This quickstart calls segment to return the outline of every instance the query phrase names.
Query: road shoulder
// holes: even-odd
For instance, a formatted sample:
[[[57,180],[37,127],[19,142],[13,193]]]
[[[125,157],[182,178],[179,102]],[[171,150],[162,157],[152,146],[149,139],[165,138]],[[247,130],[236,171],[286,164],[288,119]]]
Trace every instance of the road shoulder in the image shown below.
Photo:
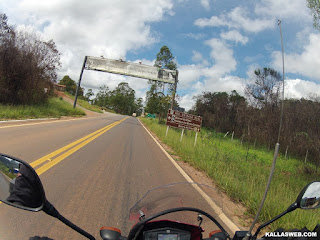
[[[226,194],[220,191],[219,190],[220,197],[222,194],[223,202],[223,211],[229,220],[230,218],[231,223],[228,227],[233,230],[247,230],[250,226],[254,219],[248,217],[245,213],[246,213],[246,208],[240,203],[234,201]],[[183,161],[178,155],[176,155],[172,149],[161,141],[151,130],[140,121],[139,121],[146,129],[149,133],[159,145],[161,145],[167,156],[169,155],[182,169],[185,173],[187,175],[195,182],[209,186],[215,189],[218,189],[217,185],[213,181],[205,172],[199,170],[192,166],[188,163]]]

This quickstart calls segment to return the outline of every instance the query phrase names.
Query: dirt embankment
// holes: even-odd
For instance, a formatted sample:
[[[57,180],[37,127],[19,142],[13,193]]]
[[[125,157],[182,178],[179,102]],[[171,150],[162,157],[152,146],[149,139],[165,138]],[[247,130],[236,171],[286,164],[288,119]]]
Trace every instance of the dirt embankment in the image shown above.
[[[67,95],[63,92],[57,91],[55,91],[55,93],[58,97],[62,97],[64,101],[65,101],[73,105],[74,105],[74,100],[72,99]],[[76,107],[84,111],[87,117],[92,117],[101,115],[101,113],[94,112],[82,107],[83,106],[81,106],[77,104]]]

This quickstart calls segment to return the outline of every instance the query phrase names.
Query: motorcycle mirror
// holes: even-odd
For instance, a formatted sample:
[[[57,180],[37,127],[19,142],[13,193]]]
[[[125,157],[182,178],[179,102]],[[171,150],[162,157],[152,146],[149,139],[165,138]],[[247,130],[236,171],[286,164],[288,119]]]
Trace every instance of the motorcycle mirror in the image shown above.
[[[45,195],[43,187],[41,182],[37,174],[33,168],[27,163],[19,159],[6,155],[0,153],[0,201],[6,204],[22,209],[32,211],[41,211],[45,203]]]
[[[22,209],[36,212],[42,210],[49,215],[58,219],[65,224],[76,231],[89,239],[94,240],[94,237],[62,216],[49,201],[47,201],[43,187],[39,177],[35,170],[27,163],[19,159],[0,153],[0,201],[6,204]]]
[[[297,209],[297,208],[306,209],[312,209],[319,208],[320,206],[320,181],[315,181],[310,183],[305,187],[303,189],[298,196],[298,197],[294,203],[290,205],[288,209],[283,212],[267,222],[259,226],[252,239],[256,239],[260,230],[275,221],[288,213],[293,211]]]
[[[297,203],[299,208],[304,209],[315,209],[320,207],[320,181],[315,181],[310,183],[302,190],[297,199],[296,202]]]

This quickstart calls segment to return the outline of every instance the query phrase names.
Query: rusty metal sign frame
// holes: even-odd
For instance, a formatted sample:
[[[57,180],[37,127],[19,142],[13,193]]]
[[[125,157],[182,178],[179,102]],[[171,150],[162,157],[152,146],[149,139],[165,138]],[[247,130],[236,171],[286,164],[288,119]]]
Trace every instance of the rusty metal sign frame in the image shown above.
[[[74,109],[76,106],[77,98],[84,69],[89,70],[107,72],[122,75],[129,76],[157,81],[174,84],[174,90],[172,98],[171,109],[173,108],[178,79],[178,70],[172,70],[159,68],[138,63],[126,62],[122,60],[114,60],[101,57],[101,58],[85,56],[77,87],[74,104]]]

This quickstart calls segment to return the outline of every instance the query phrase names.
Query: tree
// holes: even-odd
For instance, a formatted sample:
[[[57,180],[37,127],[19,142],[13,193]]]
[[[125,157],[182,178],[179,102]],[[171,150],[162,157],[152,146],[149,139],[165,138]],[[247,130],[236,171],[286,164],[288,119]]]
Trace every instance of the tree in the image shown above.
[[[93,90],[92,89],[88,89],[87,93],[85,95],[85,99],[86,97],[87,101],[90,101],[90,99],[93,95],[94,96]]]
[[[98,88],[100,89],[95,98],[94,100],[93,98],[93,103],[101,107],[110,107],[110,92],[108,87],[104,85],[105,86]]]
[[[131,88],[129,87],[128,83],[122,82],[116,88],[116,89],[111,92],[110,97],[110,104],[115,112],[126,115],[132,115],[133,112],[136,112],[137,108],[137,106],[135,103],[135,91]]]
[[[53,84],[56,80],[57,75],[56,71],[60,66],[60,55],[53,40],[46,41],[42,41],[40,37],[35,33],[21,30],[16,32],[14,28],[7,23],[7,16],[4,14],[0,14],[0,102],[5,103],[17,104],[24,103],[37,103],[45,101],[53,91]]]
[[[246,101],[244,97],[239,95],[236,90],[233,90],[229,96],[229,121],[233,132],[234,131],[235,131],[237,126],[241,124],[240,123],[239,118],[242,117],[240,113],[241,112],[245,111],[246,107]]]
[[[307,7],[311,10],[311,14],[313,17],[313,24],[314,28],[320,30],[320,0],[307,0]]]
[[[9,40],[13,38],[15,34],[14,29],[12,26],[8,25],[7,20],[8,22],[8,16],[7,18],[6,14],[0,13],[0,44],[2,45],[7,41],[5,40]]]
[[[166,96],[163,92],[159,92],[158,93],[156,84],[152,84],[150,89],[148,92],[147,90],[146,103],[147,101],[145,111],[149,113],[154,113],[159,114],[160,119],[164,119],[169,109],[171,100],[171,96],[167,95]]]
[[[135,102],[135,104],[136,112],[137,116],[141,115],[143,111],[143,100],[142,98],[138,98]]]
[[[146,109],[145,107],[146,112],[155,113],[159,114],[161,119],[165,117],[169,108],[170,108],[170,104],[174,88],[172,84],[171,85],[168,92],[166,94],[164,89],[165,85],[161,82],[149,81],[149,84],[151,84],[150,89],[147,93],[146,100]],[[156,60],[154,66],[171,70],[176,70],[177,67],[170,49],[166,46],[162,46],[160,50],[156,56]],[[179,105],[175,102],[174,107]]]
[[[253,98],[253,102],[256,103],[260,107],[267,106],[271,104],[277,104],[279,98],[281,83],[282,78],[280,73],[271,68],[265,68],[261,69],[259,68],[254,71],[255,76],[255,80],[253,84],[247,84],[245,88],[246,95]]]
[[[77,86],[76,82],[73,80],[67,75],[65,75],[59,82],[59,84],[67,86],[66,87],[66,91],[72,95],[75,96],[76,92]],[[84,89],[80,87],[79,89],[78,96],[83,96]]]
[[[165,68],[171,70],[176,70],[177,68],[175,61],[170,49],[166,46],[162,46],[160,50],[156,56],[156,60],[154,66],[158,67],[159,68]]]
[[[156,56],[156,60],[154,66],[159,68],[163,68],[171,70],[176,70],[177,68],[175,61],[170,49],[167,46],[163,45],[160,50],[157,54]],[[161,88],[162,86],[163,90],[162,92],[164,93],[164,83],[160,82],[157,82],[157,87]],[[170,84],[169,91],[172,96],[174,89],[174,88],[173,84]]]
[[[126,115],[131,115],[135,112],[137,115],[141,115],[143,106],[142,103],[142,98],[135,99],[135,91],[127,84],[129,83],[121,82],[113,91],[109,91],[109,88],[106,86],[100,87],[100,91],[96,95],[96,97],[92,100],[94,104],[99,106],[108,108],[113,110],[118,113]]]

